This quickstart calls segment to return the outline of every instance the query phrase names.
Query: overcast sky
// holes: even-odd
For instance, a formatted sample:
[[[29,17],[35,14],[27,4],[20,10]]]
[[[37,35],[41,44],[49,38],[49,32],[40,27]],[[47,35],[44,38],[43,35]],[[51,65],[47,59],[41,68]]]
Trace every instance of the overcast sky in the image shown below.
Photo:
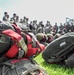
[[[62,23],[65,22],[65,18],[67,18],[65,17],[74,18],[74,0],[0,0],[0,15],[1,19],[0,17],[1,20],[4,12],[5,11],[7,11],[11,18],[14,12],[15,13],[21,18],[24,16],[28,17],[30,20],[30,21],[33,20],[44,21],[44,24],[47,20],[51,22],[51,24],[54,24],[56,22],[59,24],[61,21]]]

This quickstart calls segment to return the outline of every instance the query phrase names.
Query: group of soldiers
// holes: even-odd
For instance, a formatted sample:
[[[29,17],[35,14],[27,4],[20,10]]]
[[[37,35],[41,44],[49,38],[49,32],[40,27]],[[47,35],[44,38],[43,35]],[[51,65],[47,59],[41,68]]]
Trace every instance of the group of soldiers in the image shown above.
[[[54,25],[51,25],[50,21],[47,21],[47,23],[46,24],[43,24],[43,21],[40,21],[39,23],[37,23],[37,20],[30,21],[30,23],[29,23],[29,18],[26,17],[24,16],[23,19],[21,19],[19,20],[19,16],[17,14],[14,13],[13,16],[10,18],[8,12],[4,12],[3,21],[14,21],[14,22],[18,22],[25,25],[26,27],[28,27],[34,34],[37,34],[37,33],[44,33],[44,34],[47,34],[47,33],[53,33],[53,34],[60,33],[60,34],[63,34],[68,32],[73,32],[74,31],[74,26],[73,23],[70,24],[68,22],[67,23],[64,23],[64,24],[60,23],[60,25],[57,25],[57,23],[54,24]],[[10,20],[9,20],[10,19]]]

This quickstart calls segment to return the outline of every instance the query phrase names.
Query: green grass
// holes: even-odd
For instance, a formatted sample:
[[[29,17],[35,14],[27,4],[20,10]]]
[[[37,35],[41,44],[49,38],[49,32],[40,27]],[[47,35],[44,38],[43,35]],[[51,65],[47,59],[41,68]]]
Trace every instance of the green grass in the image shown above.
[[[49,75],[74,75],[74,68],[67,68],[61,65],[51,64],[46,63],[43,59],[41,53],[40,55],[35,58],[35,59],[40,66],[45,70],[46,70]]]

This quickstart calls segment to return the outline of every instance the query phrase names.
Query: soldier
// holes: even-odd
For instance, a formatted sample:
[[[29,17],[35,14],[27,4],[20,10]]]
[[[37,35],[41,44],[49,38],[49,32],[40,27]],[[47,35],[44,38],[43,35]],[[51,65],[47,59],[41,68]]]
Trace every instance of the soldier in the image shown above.
[[[23,21],[24,20],[20,19],[20,23],[23,23]]]
[[[47,43],[50,43],[53,39],[54,35],[53,37],[53,34],[49,33],[45,35],[47,35]]]
[[[66,26],[67,31],[68,33],[70,29],[70,25],[67,21]]]
[[[26,18],[26,20],[25,24],[29,27],[28,24],[29,26],[28,21],[29,23],[29,18]]]
[[[36,33],[37,40],[42,44],[46,46],[47,46],[47,42],[46,44],[47,39],[47,35],[43,33],[38,33],[37,35]]]
[[[66,24],[67,23],[64,23],[63,30],[64,33],[67,33]]]
[[[50,33],[50,26],[51,26],[49,21],[48,20],[45,28],[45,34]]]
[[[46,26],[50,26],[51,25],[49,21],[47,21]]]
[[[71,32],[74,32],[74,26],[72,22],[71,25]]]
[[[55,23],[54,28],[55,33],[59,32],[58,31],[58,28],[57,23]]]
[[[26,17],[24,15],[23,19],[23,23],[27,22],[26,21]]]
[[[34,34],[37,34],[37,21],[35,20],[33,21],[32,30]]]
[[[42,20],[40,23],[40,27],[38,28],[37,33],[45,33],[45,30],[44,25]]]
[[[64,27],[61,22],[59,28],[61,30],[63,30]]]
[[[39,22],[39,25],[38,23],[37,28],[41,27],[40,23],[42,22]]]
[[[17,22],[17,15],[14,13],[12,18],[14,22]]]
[[[3,21],[8,21],[9,17],[8,13],[6,12],[4,12]]]
[[[32,24],[33,26],[32,20],[29,25],[30,30],[32,31],[33,27]]]
[[[19,16],[16,16],[16,22],[19,22]]]

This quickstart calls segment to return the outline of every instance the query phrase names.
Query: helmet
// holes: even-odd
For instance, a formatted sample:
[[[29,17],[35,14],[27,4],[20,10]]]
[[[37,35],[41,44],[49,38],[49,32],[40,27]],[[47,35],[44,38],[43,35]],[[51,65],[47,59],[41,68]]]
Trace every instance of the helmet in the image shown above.
[[[53,35],[49,33],[47,35],[48,40],[47,38],[47,41],[48,43],[52,41],[53,37]]]
[[[61,35],[62,34],[58,33],[54,36],[53,40],[54,40],[60,37]]]
[[[54,36],[56,34],[54,33],[56,32],[52,31],[49,33],[52,34]]]
[[[4,14],[7,14],[7,12],[4,12]]]
[[[15,15],[16,15],[16,13],[12,14]]]
[[[37,33],[39,34],[36,34],[37,40],[40,41],[46,41],[46,34],[41,33]]]
[[[25,25],[22,25],[21,27],[22,31],[26,31],[27,32],[31,31],[30,28]]]
[[[26,16],[22,17],[25,19],[26,19]]]

